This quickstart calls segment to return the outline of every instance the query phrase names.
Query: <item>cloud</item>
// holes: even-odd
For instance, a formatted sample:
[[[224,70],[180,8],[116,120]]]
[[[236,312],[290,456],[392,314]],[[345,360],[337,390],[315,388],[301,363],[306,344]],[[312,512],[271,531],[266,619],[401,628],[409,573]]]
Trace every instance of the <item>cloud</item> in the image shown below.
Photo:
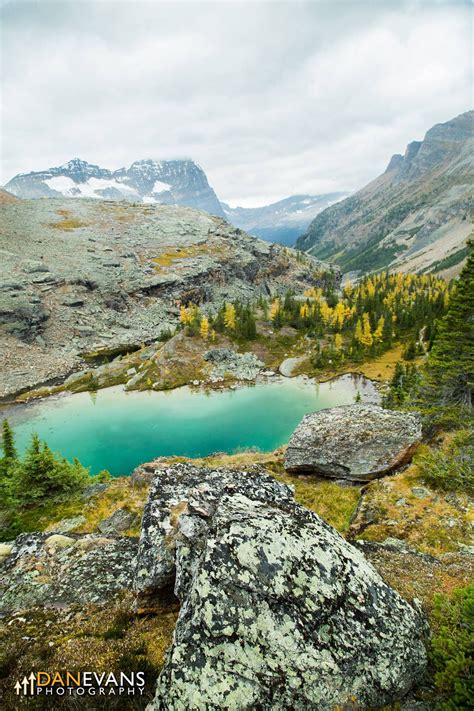
[[[470,108],[470,8],[467,2],[356,2],[337,0],[302,2],[160,2],[133,0],[31,2],[19,0],[2,4],[2,182],[19,172],[48,168],[77,156],[113,169],[141,158],[192,157],[204,167],[220,198],[234,204],[257,205],[293,194],[357,189],[383,171],[392,153],[402,152],[409,141],[420,138],[436,122],[445,121]]]

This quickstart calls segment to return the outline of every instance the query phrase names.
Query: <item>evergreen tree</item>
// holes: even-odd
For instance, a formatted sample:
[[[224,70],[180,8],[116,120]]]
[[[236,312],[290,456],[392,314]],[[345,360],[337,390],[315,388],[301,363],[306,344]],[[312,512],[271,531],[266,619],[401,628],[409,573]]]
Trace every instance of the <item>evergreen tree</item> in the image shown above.
[[[46,443],[41,443],[38,435],[34,433],[30,446],[18,468],[16,476],[16,485],[18,498],[23,501],[33,501],[79,489],[89,481],[88,470],[81,466],[76,458],[71,465],[66,459],[55,456]]]
[[[15,461],[17,458],[17,454],[14,441],[14,437],[13,432],[7,419],[4,419],[2,425],[2,444],[4,455],[4,459],[11,462]]]
[[[13,432],[7,419],[4,419],[2,425],[2,438],[3,456],[0,460],[0,507],[6,507],[11,504],[14,497],[15,475],[18,461]]]
[[[474,254],[472,250],[455,288],[451,295],[447,314],[437,325],[437,334],[426,364],[420,395],[421,403],[435,412],[437,408],[447,411],[455,409],[458,413],[471,414],[473,402],[474,374]]]

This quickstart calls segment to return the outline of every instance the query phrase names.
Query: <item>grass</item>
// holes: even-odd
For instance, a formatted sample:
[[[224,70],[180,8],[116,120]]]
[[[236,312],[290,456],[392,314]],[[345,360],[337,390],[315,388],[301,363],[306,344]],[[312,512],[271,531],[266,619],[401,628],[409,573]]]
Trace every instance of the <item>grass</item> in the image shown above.
[[[160,272],[164,268],[170,267],[177,262],[205,254],[212,254],[213,250],[211,246],[207,244],[195,244],[185,247],[174,247],[162,252],[160,255],[152,259],[152,261],[155,266],[155,271]]]
[[[0,540],[9,540],[20,532],[27,532],[51,530],[62,520],[82,514],[86,519],[85,523],[76,529],[74,533],[89,533],[95,531],[99,522],[109,517],[118,509],[125,509],[136,514],[136,522],[133,527],[123,532],[123,535],[138,536],[140,532],[140,524],[143,508],[148,495],[148,487],[131,487],[130,477],[118,477],[110,481],[106,490],[86,501],[82,499],[80,493],[67,497],[49,500],[33,506],[19,509],[15,526],[15,532],[5,526],[0,535]]]
[[[350,372],[358,373],[371,380],[381,382],[390,381],[393,376],[397,362],[402,360],[402,354],[407,344],[400,343],[375,358],[359,363],[347,361],[336,368],[323,370],[315,369],[311,364],[309,358],[295,369],[294,374],[301,374],[305,373],[311,377],[314,377],[321,382],[331,379],[339,375]],[[424,360],[422,355],[411,362],[419,364]]]
[[[133,697],[127,697],[126,702],[108,697],[107,708],[144,708],[152,699],[158,674],[164,662],[166,651],[170,645],[178,613],[178,605],[174,596],[161,600],[154,615],[138,616],[133,612],[134,596],[129,592],[103,605],[76,606],[67,610],[30,609],[3,619],[0,625],[0,644],[2,651],[0,662],[0,691],[5,708],[27,708],[18,704],[18,698],[14,696],[13,679],[21,678],[33,669],[40,669],[45,672],[91,670],[100,673],[141,671],[145,673],[145,691],[138,706],[133,704]],[[76,708],[66,696],[54,698],[54,709],[65,709]],[[37,709],[48,708],[43,701],[27,698],[27,707]]]
[[[88,226],[87,223],[81,221],[73,218],[65,218],[61,222],[49,223],[47,226],[54,229],[58,229],[66,231],[70,231],[76,229]]]
[[[449,552],[459,551],[459,544],[469,545],[473,517],[468,496],[456,492],[454,499],[427,489],[428,493],[424,498],[418,498],[413,491],[414,488],[426,488],[424,480],[416,464],[412,464],[405,471],[370,483],[364,493],[364,507],[373,521],[359,529],[359,524],[363,523],[363,513],[355,520],[351,528],[355,536],[358,530],[362,539],[370,541],[382,541],[389,537],[399,538],[415,549],[435,556]]]

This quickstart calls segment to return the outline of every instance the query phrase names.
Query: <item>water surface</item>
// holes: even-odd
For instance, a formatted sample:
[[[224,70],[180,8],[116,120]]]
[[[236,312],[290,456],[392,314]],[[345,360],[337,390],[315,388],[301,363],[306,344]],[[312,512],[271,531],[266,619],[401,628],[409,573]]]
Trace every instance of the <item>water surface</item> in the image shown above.
[[[365,400],[377,401],[376,389],[370,381],[346,374],[330,382],[319,384],[300,378],[284,379],[231,390],[204,392],[184,387],[166,392],[125,392],[121,386],[110,387],[94,393],[63,394],[27,404],[12,405],[0,409],[0,417],[7,417],[14,428],[18,449],[23,452],[34,431],[55,451],[70,459],[76,457],[94,473],[106,468],[115,476],[129,474],[139,464],[159,456],[180,455],[191,457],[205,456],[217,452],[234,452],[247,448],[270,451],[285,443],[304,414],[325,408],[353,403],[358,390]]]

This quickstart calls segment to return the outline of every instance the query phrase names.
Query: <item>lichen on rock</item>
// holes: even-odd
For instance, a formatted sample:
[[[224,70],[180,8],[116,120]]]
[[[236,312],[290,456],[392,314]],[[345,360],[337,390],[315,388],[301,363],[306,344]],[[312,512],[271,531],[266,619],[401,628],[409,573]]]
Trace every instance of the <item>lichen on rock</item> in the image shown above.
[[[293,473],[311,473],[337,479],[347,479],[355,481],[368,481],[389,473],[409,461],[422,436],[421,419],[417,414],[383,409],[379,406],[370,404],[356,404],[326,409],[306,415],[293,433],[287,448],[284,462],[286,470]]]
[[[181,609],[171,649],[157,685],[154,709],[173,711],[187,709],[329,710],[355,699],[362,707],[384,705],[405,694],[423,673],[426,663],[424,637],[428,630],[419,609],[406,602],[386,584],[365,557],[319,517],[295,503],[290,489],[256,468],[246,471],[201,469],[189,464],[179,464],[156,471],[145,512],[138,556],[135,584],[140,599],[150,601],[153,593],[174,582]]]

